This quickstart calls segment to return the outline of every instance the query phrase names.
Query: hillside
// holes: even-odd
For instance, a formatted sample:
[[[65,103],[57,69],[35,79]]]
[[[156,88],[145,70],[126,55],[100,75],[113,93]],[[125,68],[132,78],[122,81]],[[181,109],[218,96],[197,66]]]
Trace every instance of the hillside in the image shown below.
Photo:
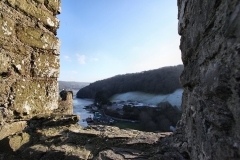
[[[59,91],[64,90],[62,89],[69,90],[70,90],[74,92],[75,93],[80,89],[90,84],[87,82],[78,82],[64,81],[58,81],[59,85]]]
[[[164,102],[168,101],[172,106],[176,106],[179,108],[180,108],[182,100],[182,97],[183,89],[178,89],[172,93],[164,95],[158,94],[152,94],[140,92],[130,92],[119,94],[117,94],[111,97],[110,99],[112,102],[129,101],[137,101],[145,104],[149,104],[156,105],[160,103],[160,102]]]
[[[181,86],[179,80],[180,74],[182,73],[183,69],[183,65],[177,65],[179,66],[175,66],[165,67],[153,70],[136,73],[122,75],[118,75],[110,78],[94,82],[87,86],[81,89],[77,92],[77,98],[94,98],[96,93],[100,91],[104,91],[108,98],[115,94],[130,92],[136,91],[148,93],[161,94],[168,94],[173,92],[177,89],[181,88]]]

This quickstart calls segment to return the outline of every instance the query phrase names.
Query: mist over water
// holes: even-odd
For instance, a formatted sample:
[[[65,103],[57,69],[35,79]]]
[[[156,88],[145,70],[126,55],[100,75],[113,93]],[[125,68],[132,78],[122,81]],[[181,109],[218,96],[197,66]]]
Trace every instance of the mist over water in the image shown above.
[[[181,106],[182,98],[183,89],[177,89],[177,90],[170,94],[162,95],[159,94],[159,95],[152,94],[140,92],[130,92],[119,94],[117,94],[112,97],[111,96],[111,101],[117,101],[115,102],[122,101],[128,101],[128,100],[132,101],[136,101],[147,104],[151,104],[156,105],[161,102],[165,102],[168,101],[171,105],[179,107]]]

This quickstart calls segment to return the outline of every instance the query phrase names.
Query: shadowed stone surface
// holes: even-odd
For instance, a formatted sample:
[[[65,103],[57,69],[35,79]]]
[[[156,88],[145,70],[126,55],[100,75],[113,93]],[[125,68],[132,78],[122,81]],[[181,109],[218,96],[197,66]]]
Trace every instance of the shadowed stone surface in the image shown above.
[[[240,139],[239,135],[240,131],[240,120],[239,116],[240,112],[239,77],[240,65],[240,52],[239,48],[240,44],[240,0],[210,0],[206,1],[198,0],[178,0],[179,14],[179,33],[181,36],[181,41],[180,48],[182,52],[182,58],[184,65],[184,70],[180,78],[184,89],[182,105],[183,112],[182,119],[179,125],[182,131],[183,137],[182,141],[186,142],[186,146],[185,150],[192,159],[202,159],[206,160],[219,159],[240,159]]]
[[[43,115],[35,117],[28,121],[28,126],[21,132],[12,136],[9,136],[0,141],[1,146],[0,153],[3,157],[3,159],[16,159],[20,158],[28,160],[33,159],[49,159],[53,158],[68,159],[119,159],[119,158],[126,159],[155,159],[154,156],[159,150],[159,140],[167,136],[171,135],[171,133],[161,133],[143,132],[135,130],[122,130],[116,127],[99,125],[95,126],[90,126],[84,129],[75,123],[79,121],[79,117],[67,115],[63,116],[59,115]]]

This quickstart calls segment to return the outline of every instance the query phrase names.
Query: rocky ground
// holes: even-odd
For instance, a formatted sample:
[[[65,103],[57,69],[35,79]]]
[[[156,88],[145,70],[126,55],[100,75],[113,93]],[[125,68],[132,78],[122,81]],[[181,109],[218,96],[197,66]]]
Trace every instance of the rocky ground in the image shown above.
[[[92,159],[101,160],[110,159],[114,160],[129,159],[164,159],[164,148],[160,148],[161,144],[166,142],[160,141],[165,137],[171,135],[171,133],[161,133],[143,132],[135,130],[122,130],[116,127],[111,126],[95,125],[83,128],[76,123],[79,119],[79,117],[74,115],[67,115],[63,116],[53,115],[36,116],[29,121],[28,121],[25,129],[18,133],[7,137],[0,141],[1,144],[0,149],[0,159],[10,159],[17,160],[23,159],[27,160],[38,159],[46,160],[47,159],[55,160],[84,159]],[[181,155],[177,155],[174,152],[174,156],[182,157]],[[164,144],[165,148],[169,145]]]

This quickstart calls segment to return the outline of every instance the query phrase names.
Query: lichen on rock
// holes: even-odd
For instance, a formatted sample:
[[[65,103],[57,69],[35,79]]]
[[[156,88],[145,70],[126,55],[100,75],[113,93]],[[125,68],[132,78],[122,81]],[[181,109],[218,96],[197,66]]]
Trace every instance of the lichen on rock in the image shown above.
[[[59,50],[59,43],[60,43],[58,39],[54,35],[50,35],[50,34],[43,31],[39,29],[28,27],[24,27],[22,26],[17,28],[17,35],[18,37],[22,42],[27,44],[33,47],[37,47],[42,49],[46,49]]]
[[[8,0],[8,1],[12,7],[17,8],[18,8],[23,11],[29,15],[30,15],[36,18],[40,21],[44,23],[46,25],[54,28],[58,28],[59,26],[59,20],[54,16],[48,10],[44,10],[38,7],[33,3],[32,2],[30,3],[26,0]],[[50,19],[52,23],[50,24],[48,23],[49,19]]]

